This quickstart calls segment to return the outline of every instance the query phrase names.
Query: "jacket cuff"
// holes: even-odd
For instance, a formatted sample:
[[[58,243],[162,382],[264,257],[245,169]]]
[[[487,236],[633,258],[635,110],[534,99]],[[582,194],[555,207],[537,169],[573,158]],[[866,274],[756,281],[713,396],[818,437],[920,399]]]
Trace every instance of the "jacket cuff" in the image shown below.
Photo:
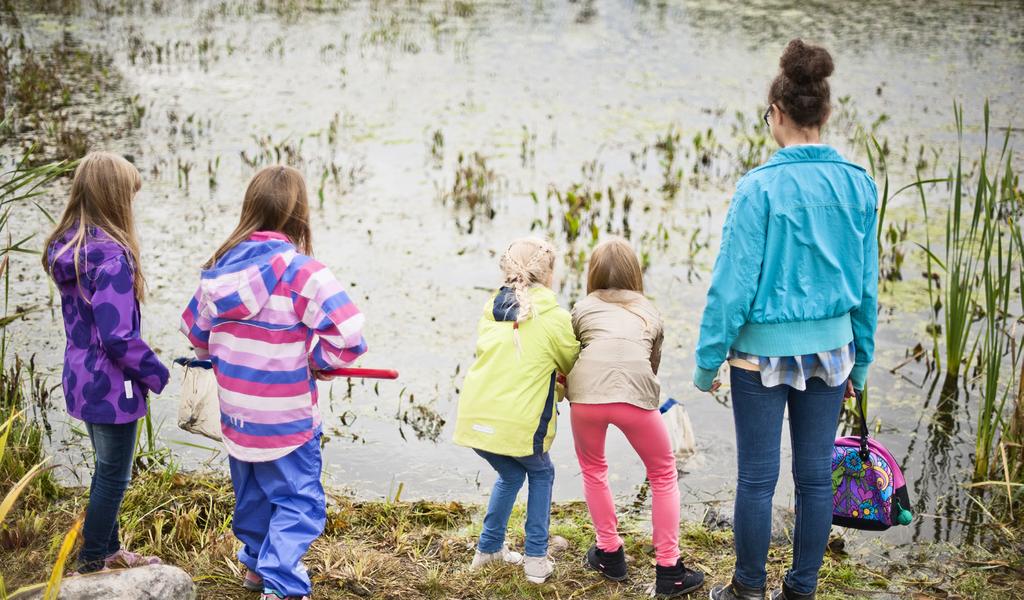
[[[855,364],[851,372],[849,377],[852,382],[855,389],[862,392],[865,386],[868,372],[869,364]]]
[[[718,370],[711,370],[702,368],[698,365],[694,371],[693,380],[695,386],[702,391],[710,391],[713,383],[718,374]]]

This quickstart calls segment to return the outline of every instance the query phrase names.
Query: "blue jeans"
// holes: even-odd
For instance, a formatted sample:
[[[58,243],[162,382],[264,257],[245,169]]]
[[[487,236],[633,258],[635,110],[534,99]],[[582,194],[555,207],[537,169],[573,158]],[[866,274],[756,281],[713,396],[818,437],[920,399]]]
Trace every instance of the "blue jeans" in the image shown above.
[[[525,529],[525,550],[527,556],[542,557],[547,555],[551,505],[554,476],[554,467],[547,452],[524,457],[510,457],[479,450],[474,450],[494,468],[499,475],[493,487],[478,546],[481,553],[491,553],[499,551],[504,544],[507,526],[517,495],[525,480],[529,478],[527,510]]]
[[[793,539],[793,563],[786,576],[786,584],[797,593],[809,593],[815,590],[831,527],[832,511],[831,457],[845,386],[830,387],[819,378],[808,379],[806,391],[798,391],[787,385],[764,387],[759,372],[731,368],[732,401],[737,440],[738,479],[734,515],[734,529],[736,560],[735,579],[744,585],[760,589],[766,582],[766,563],[771,536],[772,502],[780,466],[780,445],[784,411],[788,405],[796,506],[796,518]]]
[[[85,422],[85,426],[95,453],[95,468],[91,482],[89,500],[83,527],[83,543],[78,559],[80,573],[98,570],[103,566],[103,560],[120,550],[118,516],[125,492],[131,479],[138,421],[122,424],[97,424]]]
[[[320,480],[322,463],[319,433],[309,441],[284,457],[264,462],[247,462],[229,458],[230,472],[236,498],[232,527],[234,534],[244,544],[237,557],[245,566],[263,578],[265,588],[286,596],[302,596],[311,594],[311,583],[302,560],[309,547],[322,533],[326,519],[326,497]]]

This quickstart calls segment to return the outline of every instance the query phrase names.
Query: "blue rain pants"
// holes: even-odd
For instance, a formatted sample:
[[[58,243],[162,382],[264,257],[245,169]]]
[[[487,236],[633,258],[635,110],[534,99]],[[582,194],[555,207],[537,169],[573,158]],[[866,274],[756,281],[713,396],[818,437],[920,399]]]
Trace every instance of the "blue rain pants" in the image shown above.
[[[230,469],[236,500],[232,529],[235,535],[244,545],[238,554],[239,561],[263,578],[265,590],[274,592],[283,597],[310,595],[311,583],[302,560],[310,545],[322,533],[326,519],[326,500],[320,477],[322,465],[320,434],[284,457],[266,462],[247,462],[229,458]]]

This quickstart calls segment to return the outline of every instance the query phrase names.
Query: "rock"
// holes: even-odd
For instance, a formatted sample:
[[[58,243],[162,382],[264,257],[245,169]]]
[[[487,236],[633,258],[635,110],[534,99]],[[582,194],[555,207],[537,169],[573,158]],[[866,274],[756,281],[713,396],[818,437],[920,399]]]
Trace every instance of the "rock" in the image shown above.
[[[774,507],[772,517],[772,533],[771,540],[773,544],[783,545],[791,542],[791,534],[795,521],[795,514],[793,510],[785,508]],[[727,513],[712,507],[708,509],[703,519],[703,525],[710,530],[731,530],[733,525],[731,511]]]
[[[774,507],[772,518],[772,534],[771,539],[773,544],[779,544],[784,545],[792,542],[792,532],[795,526],[795,511],[791,509],[787,508]]]
[[[151,565],[149,566],[100,572],[65,578],[62,582],[58,600],[194,600],[197,594],[190,575],[181,569],[168,565]],[[12,597],[21,600],[35,600],[43,598],[44,590],[40,589],[34,593]]]
[[[570,545],[568,541],[563,536],[553,535],[549,541],[549,548],[551,553],[560,553],[569,549]]]
[[[711,531],[724,530],[732,530],[732,517],[720,511],[716,508],[710,507],[705,514],[702,522],[705,527]]]

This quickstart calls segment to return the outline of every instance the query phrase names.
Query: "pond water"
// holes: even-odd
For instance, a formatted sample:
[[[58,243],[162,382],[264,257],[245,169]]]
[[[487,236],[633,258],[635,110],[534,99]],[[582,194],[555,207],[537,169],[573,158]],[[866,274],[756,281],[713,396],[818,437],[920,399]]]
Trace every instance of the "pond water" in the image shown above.
[[[176,323],[198,280],[198,268],[233,227],[252,165],[290,160],[306,172],[311,194],[316,255],[337,274],[366,315],[369,353],[360,364],[398,369],[399,382],[321,383],[326,433],[325,470],[330,481],[368,498],[393,494],[401,482],[404,497],[483,498],[494,477],[481,459],[449,442],[459,384],[472,359],[476,319],[498,279],[497,256],[511,239],[530,233],[551,234],[563,250],[586,250],[587,241],[566,242],[559,207],[548,190],[612,190],[633,200],[627,214],[632,241],[648,255],[647,291],[664,315],[667,327],[661,378],[665,394],[682,401],[693,423],[700,455],[685,465],[682,500],[698,515],[700,502],[731,498],[735,471],[733,428],[727,395],[702,395],[690,383],[699,318],[725,210],[740,168],[742,134],[758,135],[766,89],[786,41],[798,35],[827,45],[835,57],[836,116],[825,138],[864,165],[867,161],[855,134],[859,125],[889,140],[895,156],[940,150],[939,176],[956,154],[952,101],[963,101],[968,122],[967,146],[977,148],[983,101],[990,100],[994,126],[1021,122],[1024,30],[1020,3],[931,2],[927,8],[886,2],[810,4],[777,0],[753,2],[536,2],[173,3],[99,2],[64,14],[21,14],[28,42],[41,47],[60,37],[111,57],[126,104],[93,110],[130,111],[139,126],[111,134],[108,148],[132,155],[146,182],[135,204],[151,291],[144,309],[144,332],[166,361],[189,352]],[[889,539],[950,539],[965,502],[959,485],[971,467],[973,413],[964,397],[945,420],[935,415],[937,393],[920,362],[891,373],[917,342],[927,343],[924,281],[913,264],[882,297],[876,364],[871,373],[871,409],[883,440],[904,465],[921,518]],[[16,259],[15,301],[49,307],[15,326],[14,348],[58,377],[63,340],[59,311],[33,257]],[[186,467],[223,463],[223,455],[184,444],[210,444],[175,428],[179,369],[164,395],[151,401],[162,439]],[[483,155],[496,215],[477,217],[470,231],[467,212],[449,198],[460,156]],[[564,404],[552,456],[557,467],[556,500],[583,497]],[[631,499],[644,479],[642,465],[618,432],[610,434],[608,453],[615,493]],[[566,306],[579,296],[579,279],[569,260],[560,270],[560,290]],[[27,235],[48,228],[38,211],[18,213]],[[912,168],[894,160],[889,173],[897,186],[914,180]],[[792,480],[783,472],[775,503],[792,502]],[[622,202],[598,227],[621,232]],[[71,435],[61,410],[53,410],[57,440]],[[57,189],[43,201],[52,212],[61,209],[65,191]],[[915,224],[915,199],[892,213]],[[81,450],[68,450],[64,462],[79,465]]]

